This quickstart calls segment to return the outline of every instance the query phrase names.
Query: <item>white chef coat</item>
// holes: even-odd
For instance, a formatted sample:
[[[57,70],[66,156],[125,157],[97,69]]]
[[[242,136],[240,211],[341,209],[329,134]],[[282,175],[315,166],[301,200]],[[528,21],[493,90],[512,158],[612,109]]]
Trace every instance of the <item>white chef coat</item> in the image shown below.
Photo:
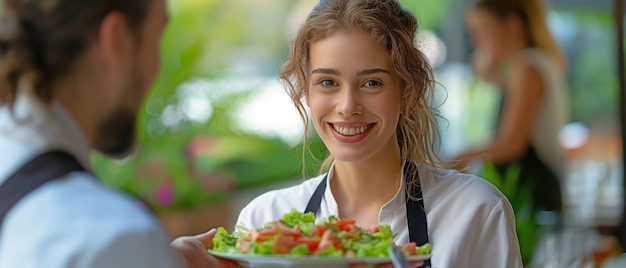
[[[46,183],[24,197],[7,213],[0,232],[0,267],[18,267],[22,268],[41,267],[53,268],[60,267],[130,267],[183,267],[181,259],[169,245],[170,239],[166,231],[150,213],[141,207],[130,197],[107,188],[88,172],[73,172],[62,178]],[[0,107],[0,185],[12,174],[27,161],[39,154],[54,149],[61,149],[70,152],[88,170],[92,170],[90,163],[90,146],[71,114],[59,102],[54,101],[49,105],[42,105],[33,95],[20,92],[12,116],[7,105]]]
[[[429,240],[433,247],[431,263],[433,267],[443,268],[450,267],[505,267],[509,268],[522,267],[519,245],[515,229],[515,221],[512,208],[506,197],[492,185],[478,177],[453,171],[443,171],[429,168],[424,165],[418,165],[425,208],[427,217]],[[324,176],[324,174],[296,186],[268,192],[254,199],[240,213],[237,224],[250,228],[262,227],[266,222],[278,219],[293,208],[299,211],[304,211],[310,198]],[[389,224],[396,235],[394,242],[399,245],[409,243],[409,236],[406,213],[406,203],[404,191],[404,178],[395,196],[379,210],[379,224]],[[338,206],[331,190],[330,175],[316,219],[338,214]]]

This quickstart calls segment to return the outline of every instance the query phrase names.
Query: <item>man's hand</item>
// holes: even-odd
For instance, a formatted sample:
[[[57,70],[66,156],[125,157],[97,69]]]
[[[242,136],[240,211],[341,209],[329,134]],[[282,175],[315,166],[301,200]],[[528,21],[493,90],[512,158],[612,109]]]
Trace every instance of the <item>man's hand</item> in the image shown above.
[[[171,246],[176,249],[183,258],[188,268],[200,267],[202,268],[233,267],[231,268],[240,267],[235,262],[215,257],[207,252],[207,249],[212,248],[212,239],[218,230],[213,229],[205,233],[193,236],[185,236],[177,238],[171,243]]]

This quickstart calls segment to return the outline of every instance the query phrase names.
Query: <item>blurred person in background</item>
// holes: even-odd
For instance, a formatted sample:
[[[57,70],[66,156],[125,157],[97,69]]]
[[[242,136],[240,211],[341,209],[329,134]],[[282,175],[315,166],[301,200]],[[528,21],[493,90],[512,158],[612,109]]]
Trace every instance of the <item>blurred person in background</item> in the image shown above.
[[[322,0],[311,12],[292,43],[290,53],[280,72],[280,77],[303,120],[306,136],[312,123],[330,154],[322,170],[323,174],[292,187],[268,192],[251,201],[240,213],[237,225],[253,229],[280,218],[292,209],[315,213],[318,220],[332,215],[344,219],[356,220],[356,225],[366,228],[388,223],[395,235],[393,241],[398,245],[432,243],[432,251],[432,267],[522,267],[513,211],[510,203],[496,188],[478,177],[446,169],[436,154],[434,147],[438,131],[435,120],[437,113],[430,105],[435,83],[433,72],[425,56],[414,43],[418,25],[415,17],[395,0]]]
[[[95,150],[111,156],[125,156],[133,148],[136,118],[144,97],[160,70],[159,43],[168,19],[164,0],[4,0],[0,17],[0,267],[117,267],[204,267],[235,267],[233,263],[216,259],[206,252],[214,232],[179,238],[172,242],[167,233],[154,216],[130,197],[107,188],[96,178],[90,165],[90,152]]]
[[[536,209],[559,211],[562,205],[560,182],[564,175],[565,156],[559,141],[560,130],[568,121],[568,101],[565,78],[566,69],[566,60],[555,39],[548,29],[545,4],[541,0],[476,0],[467,13],[466,20],[475,50],[471,61],[471,65],[476,75],[502,89],[502,99],[498,121],[497,131],[491,143],[483,147],[467,151],[457,156],[450,163],[459,169],[465,168],[467,164],[476,161],[493,162],[500,174],[504,176],[506,169],[512,165],[520,165],[520,184],[532,183]]]

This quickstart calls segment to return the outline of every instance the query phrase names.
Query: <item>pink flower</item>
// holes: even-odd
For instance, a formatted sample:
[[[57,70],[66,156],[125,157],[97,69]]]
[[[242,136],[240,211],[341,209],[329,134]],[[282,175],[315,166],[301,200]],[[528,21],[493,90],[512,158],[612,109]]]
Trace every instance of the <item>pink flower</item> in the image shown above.
[[[224,190],[232,190],[237,187],[238,184],[235,178],[231,174],[221,173],[211,173],[204,177],[202,181],[202,186],[207,192],[212,193]]]
[[[175,198],[175,194],[172,186],[168,184],[163,184],[157,189],[155,194],[157,203],[161,205],[166,206],[170,205],[174,202]]]
[[[192,158],[195,158],[205,154],[207,154],[214,150],[217,144],[217,139],[207,136],[196,136],[190,140],[185,150],[186,155]]]
[[[138,170],[138,177],[141,178],[146,178],[148,177],[160,175],[165,172],[165,164],[164,160],[156,158],[155,158],[142,163]]]

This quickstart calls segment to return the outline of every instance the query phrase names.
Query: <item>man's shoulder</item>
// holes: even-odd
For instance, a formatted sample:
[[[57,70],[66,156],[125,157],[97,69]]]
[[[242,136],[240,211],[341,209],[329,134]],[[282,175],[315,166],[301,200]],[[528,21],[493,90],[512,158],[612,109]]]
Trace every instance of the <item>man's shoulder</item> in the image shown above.
[[[64,177],[47,183],[27,195],[10,210],[5,219],[4,227],[11,228],[12,224],[24,227],[36,225],[51,230],[62,230],[71,226],[73,230],[90,232],[94,231],[100,234],[107,232],[127,232],[134,229],[140,230],[153,229],[159,226],[155,218],[135,200],[126,194],[110,189],[105,186],[89,173],[81,172],[72,172]]]
[[[14,208],[16,214],[23,213],[32,213],[39,210],[37,216],[46,217],[53,222],[74,219],[80,219],[84,221],[97,221],[106,224],[110,221],[117,221],[134,222],[148,224],[154,220],[149,215],[135,200],[128,195],[107,187],[91,174],[84,172],[72,172],[62,178],[46,183],[23,198]],[[133,222],[126,225],[133,225]]]
[[[107,188],[85,172],[73,172],[64,177],[46,184],[23,198],[7,215],[0,231],[0,258],[4,257],[26,260],[31,256],[39,255],[43,258],[57,261],[61,261],[66,257],[73,254],[82,261],[95,263],[103,260],[108,263],[115,263],[116,258],[121,262],[128,262],[134,253],[115,252],[124,249],[134,251],[133,247],[143,247],[137,250],[138,254],[150,249],[163,255],[155,258],[172,261],[176,258],[169,251],[169,237],[166,232],[151,214],[134,202],[132,198]],[[56,254],[65,256],[53,256]]]

